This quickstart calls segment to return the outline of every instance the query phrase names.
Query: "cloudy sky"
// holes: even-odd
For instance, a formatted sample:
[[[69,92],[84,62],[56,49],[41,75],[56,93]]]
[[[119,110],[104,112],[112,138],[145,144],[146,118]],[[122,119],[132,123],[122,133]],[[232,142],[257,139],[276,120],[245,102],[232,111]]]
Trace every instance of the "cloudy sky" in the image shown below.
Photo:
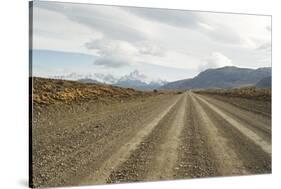
[[[170,81],[192,77],[196,75],[201,71],[210,68],[215,68],[225,66],[233,66],[254,68],[271,66],[271,17],[267,16],[216,13],[161,9],[126,7],[79,4],[35,1],[33,11],[33,43],[34,55],[33,59],[34,75],[39,76],[47,76],[68,74],[74,72],[82,74],[97,73],[110,73],[114,75],[125,75],[136,69],[151,77],[164,79]]]

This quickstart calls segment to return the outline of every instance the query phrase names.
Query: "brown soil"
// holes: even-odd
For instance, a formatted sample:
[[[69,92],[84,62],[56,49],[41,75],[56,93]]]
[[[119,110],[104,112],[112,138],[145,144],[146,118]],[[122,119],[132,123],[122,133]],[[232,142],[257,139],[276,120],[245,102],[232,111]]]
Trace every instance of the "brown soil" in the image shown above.
[[[88,96],[85,94],[65,101],[56,99],[53,103],[42,104],[38,102],[34,103],[32,126],[32,187],[68,186],[97,184],[191,178],[199,177],[242,175],[271,173],[271,117],[263,115],[254,111],[247,110],[238,105],[234,105],[223,99],[215,98],[211,95],[201,95],[189,92],[180,93],[150,92],[133,91],[129,93],[130,89],[112,88],[97,96],[101,101],[95,99],[86,100],[81,96]],[[34,90],[39,96],[45,94],[44,84]],[[116,94],[120,97],[113,98],[107,95],[118,92],[129,94],[129,98]],[[88,90],[99,90],[98,85],[84,86]],[[81,84],[65,82],[67,88],[76,86]],[[52,101],[53,97],[47,100]]]

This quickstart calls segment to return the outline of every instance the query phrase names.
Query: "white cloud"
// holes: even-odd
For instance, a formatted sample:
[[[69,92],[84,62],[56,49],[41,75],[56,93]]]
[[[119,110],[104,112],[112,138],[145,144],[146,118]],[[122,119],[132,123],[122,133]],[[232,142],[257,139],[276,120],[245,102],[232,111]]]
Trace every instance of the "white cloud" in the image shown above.
[[[215,29],[215,28],[205,23],[199,22],[199,24],[198,22],[199,26],[205,29],[210,31],[214,31]]]
[[[131,63],[128,59],[128,57],[120,56],[113,54],[115,55],[108,55],[102,56],[96,59],[93,63],[96,65],[102,66],[105,67],[117,68],[130,65]]]
[[[166,50],[162,47],[159,46],[154,43],[150,41],[143,41],[136,44],[136,45],[139,51],[139,53],[144,54],[146,54],[156,56],[162,56],[164,55]]]
[[[241,48],[246,48],[255,49],[258,45],[254,39],[266,41],[271,41],[270,33],[266,27],[271,26],[271,17],[267,16],[254,15],[234,14],[210,13],[206,13],[202,12],[198,13],[203,21],[214,29],[210,32],[206,31],[201,31],[210,37],[212,37],[216,40],[221,42],[228,43],[228,45],[235,45]]]
[[[128,7],[124,7],[123,10],[125,10],[131,13],[131,14],[139,16],[147,19],[152,21],[156,23],[160,23],[165,24],[176,27],[187,28],[196,28],[198,27],[198,23],[201,19],[200,18],[196,13],[196,12],[191,11],[175,10],[169,10],[154,8],[144,8]]]
[[[124,54],[133,55],[137,53],[139,51],[132,44],[125,41],[115,40],[110,40],[106,39],[102,38],[104,39],[93,40],[90,42],[88,42],[84,45],[89,49],[97,50],[99,55],[118,54]]]
[[[257,46],[257,50],[261,50],[270,51],[271,53],[271,43],[268,42],[266,43],[261,44],[258,48]]]
[[[99,39],[98,40],[94,40],[90,42],[87,42],[85,45],[88,49],[96,51],[98,57],[94,63],[94,64],[99,65],[101,65],[107,67],[119,67],[126,66],[134,64],[138,61],[138,56],[141,60],[142,57],[146,55],[151,56],[163,56],[164,54],[164,50],[156,45],[147,41],[143,41],[138,43],[130,43],[126,41],[117,40]]]
[[[96,39],[102,37],[102,33],[92,31],[87,27],[76,22],[71,21],[64,15],[60,13],[48,10],[34,7],[33,12],[34,10],[33,16],[34,14],[33,21],[33,49],[47,49],[52,50],[73,52],[90,53],[87,48],[84,47],[84,43],[85,43],[91,39]]]
[[[227,66],[233,66],[232,61],[232,60],[228,58],[228,57],[223,54],[219,52],[213,52],[205,62],[205,63],[201,65],[198,67],[199,71],[201,71],[211,68],[217,68]]]
[[[97,65],[108,67],[112,67],[115,68],[129,65],[134,63],[134,56],[138,53],[138,49],[137,49],[132,45],[126,41],[112,40],[102,39],[98,39],[100,40],[94,40],[85,44],[85,45],[88,49],[95,50],[97,53],[97,59],[93,62],[96,66]]]
[[[34,9],[34,35],[33,40],[35,49],[45,49],[92,54],[98,57],[94,63],[97,65],[114,68],[126,67],[140,62],[175,68],[181,68],[192,70],[203,69],[228,65],[233,65],[243,67],[263,67],[272,65],[269,56],[269,50],[256,50],[271,46],[271,18],[266,16],[243,15],[175,10],[167,10],[124,7],[51,2],[37,1],[37,5]]]

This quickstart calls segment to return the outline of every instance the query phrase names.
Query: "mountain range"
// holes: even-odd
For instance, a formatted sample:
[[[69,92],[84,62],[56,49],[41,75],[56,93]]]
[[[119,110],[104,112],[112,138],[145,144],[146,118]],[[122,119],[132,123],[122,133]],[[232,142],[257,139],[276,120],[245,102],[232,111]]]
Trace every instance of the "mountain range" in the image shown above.
[[[270,76],[268,77],[266,77],[262,79],[258,82],[257,81],[256,87],[261,88],[271,88],[272,84],[272,77]]]
[[[181,80],[168,83],[160,87],[162,89],[184,89],[217,88],[230,88],[246,86],[254,86],[262,80],[266,78],[271,77],[271,68],[267,67],[255,69],[245,68],[240,68],[232,66],[225,67],[214,69],[208,69],[200,73],[194,78]]]
[[[85,83],[99,83],[110,84],[116,86],[127,88],[132,88],[142,90],[149,90],[156,89],[169,82],[159,79],[154,79],[149,77],[144,74],[140,73],[138,70],[134,70],[134,71],[128,74],[121,77],[117,77],[110,74],[97,73],[84,75],[82,74],[73,73],[61,76],[54,76],[53,78],[57,79],[72,80],[73,80]]]
[[[138,89],[141,90],[164,89],[178,90],[187,89],[196,89],[219,88],[231,88],[247,86],[256,86],[262,88],[266,88],[271,87],[271,68],[269,67],[257,68],[259,69],[242,68],[231,66],[224,67],[213,69],[208,69],[199,73],[198,75],[192,78],[170,82],[165,81],[158,79],[152,79],[144,74],[136,70],[126,75],[119,77],[114,76],[110,74],[97,73],[85,75],[81,74],[73,73],[67,75],[61,76],[56,76],[53,78],[59,79],[74,80],[85,83],[103,83],[121,87]]]

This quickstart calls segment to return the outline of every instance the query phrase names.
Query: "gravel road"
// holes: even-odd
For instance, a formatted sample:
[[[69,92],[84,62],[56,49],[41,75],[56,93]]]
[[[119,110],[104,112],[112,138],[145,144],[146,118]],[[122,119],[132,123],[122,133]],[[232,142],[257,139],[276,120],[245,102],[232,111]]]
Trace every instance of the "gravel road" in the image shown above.
[[[259,174],[271,173],[271,117],[233,105],[232,103],[205,95],[200,95],[190,92],[180,94],[158,95],[110,105],[102,105],[88,104],[87,107],[73,106],[50,107],[46,109],[44,114],[34,116],[32,129],[33,187],[39,187],[82,185],[159,180],[179,179],[201,177]]]

